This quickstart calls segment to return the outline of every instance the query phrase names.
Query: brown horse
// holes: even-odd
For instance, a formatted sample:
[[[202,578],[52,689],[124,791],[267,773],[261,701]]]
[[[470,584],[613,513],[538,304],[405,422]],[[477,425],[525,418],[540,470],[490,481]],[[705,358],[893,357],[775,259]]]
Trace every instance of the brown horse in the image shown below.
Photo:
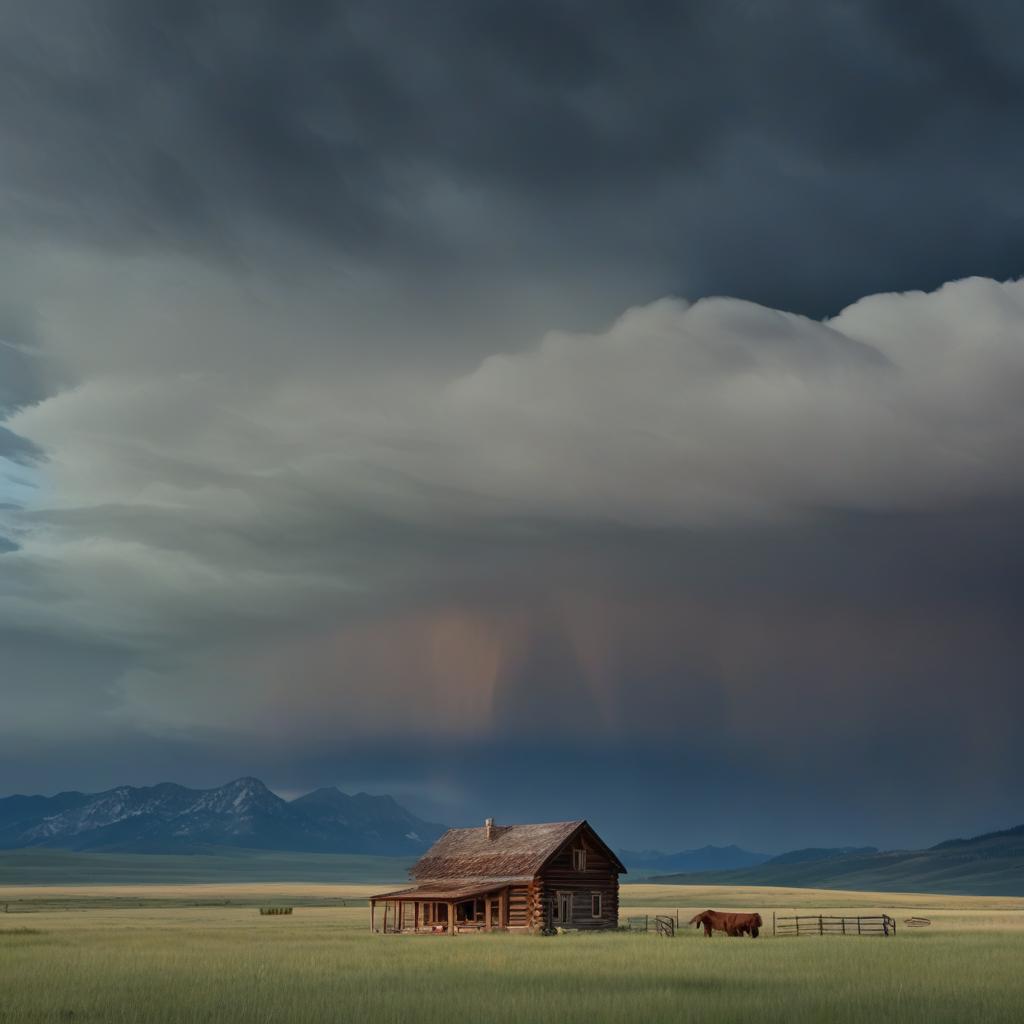
[[[710,938],[715,930],[724,932],[729,936],[742,936],[747,933],[754,938],[758,937],[760,928],[763,924],[760,914],[756,913],[725,913],[712,910],[707,910],[694,916],[689,923],[699,928],[703,927],[705,936]]]

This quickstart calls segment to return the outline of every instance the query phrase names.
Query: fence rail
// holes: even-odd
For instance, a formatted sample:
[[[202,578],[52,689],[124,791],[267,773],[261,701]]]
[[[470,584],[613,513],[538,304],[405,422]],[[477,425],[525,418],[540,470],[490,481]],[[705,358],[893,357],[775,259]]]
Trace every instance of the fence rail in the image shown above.
[[[876,935],[889,936],[896,934],[896,919],[886,914],[853,916],[807,915],[798,915],[781,917],[773,913],[773,935],[780,936],[819,935]]]

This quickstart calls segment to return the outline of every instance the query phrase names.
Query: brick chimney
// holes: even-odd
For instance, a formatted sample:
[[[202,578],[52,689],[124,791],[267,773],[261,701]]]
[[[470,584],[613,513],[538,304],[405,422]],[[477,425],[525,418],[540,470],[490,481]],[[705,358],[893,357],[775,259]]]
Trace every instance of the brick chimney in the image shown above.
[[[493,840],[495,833],[494,819],[489,817],[485,821],[484,825],[486,837],[489,840]]]

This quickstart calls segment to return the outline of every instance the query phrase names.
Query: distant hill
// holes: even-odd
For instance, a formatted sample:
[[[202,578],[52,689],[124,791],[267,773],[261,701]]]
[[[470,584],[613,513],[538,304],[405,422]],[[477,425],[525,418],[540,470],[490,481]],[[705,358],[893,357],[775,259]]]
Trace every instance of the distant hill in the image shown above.
[[[772,865],[797,864],[815,862],[834,859],[839,857],[855,855],[869,855],[879,853],[878,849],[872,846],[858,847],[846,847],[834,848],[807,848],[790,851],[769,859],[765,862]]]
[[[883,891],[910,891],[973,895],[1024,896],[1024,830],[1023,826],[966,839],[949,840],[924,850],[878,852],[870,848],[854,848],[846,852],[831,850],[802,850],[784,854],[756,866],[737,870],[674,873],[650,879],[662,883],[688,884],[761,885]]]
[[[631,872],[696,872],[712,870],[728,870],[755,866],[769,860],[771,855],[748,851],[733,845],[721,847],[709,845],[698,849],[669,853],[658,851],[636,851],[622,850],[618,851],[621,860]]]
[[[124,786],[97,794],[66,792],[52,797],[12,796],[0,800],[0,849],[37,847],[129,853],[199,853],[217,847],[329,853],[419,856],[444,830],[443,826],[419,819],[388,796],[348,795],[336,789],[321,789],[289,802],[274,794],[259,780],[247,776],[211,790],[196,790],[168,782],[149,787]]]
[[[273,850],[251,850],[235,847],[207,847],[199,854],[150,854],[95,852],[70,852],[66,850],[34,847],[26,849],[0,850],[0,887],[14,885],[141,885],[298,882],[350,883],[400,884],[407,880],[413,856],[393,857],[371,855],[288,852]]]

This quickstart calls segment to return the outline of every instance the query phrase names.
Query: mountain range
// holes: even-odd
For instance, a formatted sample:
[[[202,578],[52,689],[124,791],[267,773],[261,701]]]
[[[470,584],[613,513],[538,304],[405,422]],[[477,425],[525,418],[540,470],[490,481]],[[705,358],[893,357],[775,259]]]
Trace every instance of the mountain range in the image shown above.
[[[720,847],[710,845],[697,849],[668,853],[655,850],[638,851],[622,850],[617,851],[621,860],[632,873],[695,872],[738,869],[756,866],[771,859],[771,855],[748,851],[734,845]]]
[[[101,793],[63,792],[51,797],[16,795],[0,799],[0,851],[33,848],[110,853],[207,854],[225,850],[411,857],[419,856],[444,832],[444,826],[422,820],[388,796],[348,795],[335,788],[321,788],[291,800],[281,799],[256,778],[247,777],[204,791],[167,782],[149,787],[121,786]],[[873,847],[804,848],[772,856],[731,846],[711,846],[674,853],[623,850],[619,852],[633,879],[682,884],[764,885],[863,890],[941,892],[956,894],[1024,895],[1024,829],[1024,825],[967,839],[951,839],[924,850],[880,851]]]
[[[798,850],[786,853],[757,865],[738,869],[675,873],[651,877],[652,882],[684,884],[760,885],[897,892],[906,891],[1009,896],[1024,895],[1024,824],[1010,829],[988,833],[967,839],[952,839],[923,850],[878,851],[872,847]]]
[[[198,790],[167,782],[149,787],[123,786],[99,793],[64,792],[51,797],[14,795],[0,800],[0,849],[47,847],[83,851],[158,853],[192,853],[222,847],[311,852],[392,855],[419,855],[445,830],[443,826],[421,820],[388,796],[348,795],[335,788],[322,788],[288,801],[274,794],[258,778],[244,777],[213,789]]]

